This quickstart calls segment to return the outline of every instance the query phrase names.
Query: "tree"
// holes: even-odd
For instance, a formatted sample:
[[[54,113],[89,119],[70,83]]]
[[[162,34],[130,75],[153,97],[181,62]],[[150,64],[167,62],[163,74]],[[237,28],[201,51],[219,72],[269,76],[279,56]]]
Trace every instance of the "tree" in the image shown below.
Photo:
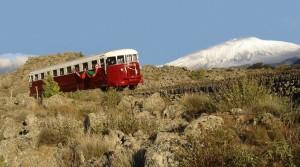
[[[58,84],[54,79],[52,76],[48,75],[46,79],[45,81],[44,79],[43,91],[44,89],[43,96],[46,97],[50,97],[56,94],[59,94],[60,92],[60,88]]]

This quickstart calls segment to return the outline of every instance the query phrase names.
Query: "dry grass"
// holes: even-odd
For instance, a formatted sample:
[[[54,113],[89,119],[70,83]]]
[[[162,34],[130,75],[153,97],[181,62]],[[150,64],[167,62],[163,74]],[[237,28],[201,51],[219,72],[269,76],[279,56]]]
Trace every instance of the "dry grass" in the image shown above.
[[[221,87],[218,94],[217,95],[217,101],[219,101],[218,107],[219,109],[225,111],[223,110],[228,111],[233,108],[242,108],[246,109],[253,106],[257,105],[262,97],[265,97],[269,95],[268,91],[263,87],[259,85],[254,81],[251,81],[246,79],[242,79],[237,81],[233,81],[223,87]]]
[[[112,129],[119,130],[125,133],[126,134],[132,134],[139,130],[143,131],[146,134],[153,134],[157,132],[159,127],[158,123],[154,120],[150,119],[143,119],[137,118],[135,117],[133,112],[121,110],[111,110],[113,111],[109,111],[107,121],[105,127],[100,131],[105,131],[105,129]]]
[[[199,117],[202,113],[211,113],[216,111],[216,107],[214,102],[208,95],[200,94],[185,94],[181,99],[181,103],[185,106],[186,110],[185,114],[184,112],[184,117],[190,119],[188,120]]]
[[[99,135],[94,135],[96,134],[92,135],[77,136],[76,139],[79,142],[80,146],[81,149],[86,160],[88,160],[92,158],[99,158],[103,156],[103,154],[111,150],[112,144],[104,141],[102,139]]]
[[[75,134],[74,133],[69,127],[65,126],[65,127],[56,128],[56,129],[49,127],[44,127],[41,131],[38,137],[38,146],[45,145],[56,145],[60,143],[64,145],[67,145],[69,141],[69,139],[74,137]]]

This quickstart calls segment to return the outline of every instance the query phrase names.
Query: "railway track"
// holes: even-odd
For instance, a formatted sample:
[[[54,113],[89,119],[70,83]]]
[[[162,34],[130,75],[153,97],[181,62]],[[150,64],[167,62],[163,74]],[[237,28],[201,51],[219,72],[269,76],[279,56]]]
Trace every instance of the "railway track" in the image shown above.
[[[292,70],[280,72],[268,72],[256,74],[250,74],[244,77],[229,77],[225,79],[221,80],[201,81],[190,83],[182,83],[175,85],[168,86],[155,88],[145,89],[127,90],[122,93],[126,95],[141,96],[149,96],[155,93],[160,93],[161,96],[166,97],[179,96],[188,93],[214,93],[231,83],[244,79],[257,82],[261,85],[268,87],[273,92],[280,95],[285,96],[291,96],[300,92],[300,70]]]

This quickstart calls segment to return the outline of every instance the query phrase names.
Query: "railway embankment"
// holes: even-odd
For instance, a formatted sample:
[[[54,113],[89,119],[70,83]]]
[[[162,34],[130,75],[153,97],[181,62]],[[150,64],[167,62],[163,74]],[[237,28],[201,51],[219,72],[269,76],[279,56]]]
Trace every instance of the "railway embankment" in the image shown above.
[[[192,166],[299,166],[300,146],[300,123],[299,104],[291,98],[291,94],[296,94],[299,87],[299,77],[297,69],[219,69],[192,71],[183,68],[143,66],[145,84],[134,91],[126,90],[122,92],[111,90],[104,92],[98,89],[68,93],[62,93],[40,100],[28,96],[26,89],[26,83],[20,83],[26,80],[26,73],[34,67],[29,64],[41,61],[45,62],[54,57],[32,59],[14,73],[2,75],[0,82],[1,97],[0,102],[0,166],[103,166],[136,166],[159,167]],[[61,61],[68,59],[62,55]]]

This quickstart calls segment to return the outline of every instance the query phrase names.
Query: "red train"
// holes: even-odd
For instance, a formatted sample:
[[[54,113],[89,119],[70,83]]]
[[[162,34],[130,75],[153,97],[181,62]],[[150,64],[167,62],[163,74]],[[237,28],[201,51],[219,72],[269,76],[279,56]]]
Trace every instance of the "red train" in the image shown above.
[[[47,75],[51,75],[58,84],[60,86],[60,90],[64,92],[69,92],[78,90],[82,90],[100,88],[104,90],[110,87],[114,87],[120,89],[127,87],[130,89],[135,89],[138,84],[143,82],[142,76],[140,71],[139,56],[137,51],[132,49],[123,49],[119,50],[110,51],[105,53],[83,58],[57,65],[34,71],[29,74],[30,90],[30,95],[32,96],[41,95],[43,92],[43,81]]]

